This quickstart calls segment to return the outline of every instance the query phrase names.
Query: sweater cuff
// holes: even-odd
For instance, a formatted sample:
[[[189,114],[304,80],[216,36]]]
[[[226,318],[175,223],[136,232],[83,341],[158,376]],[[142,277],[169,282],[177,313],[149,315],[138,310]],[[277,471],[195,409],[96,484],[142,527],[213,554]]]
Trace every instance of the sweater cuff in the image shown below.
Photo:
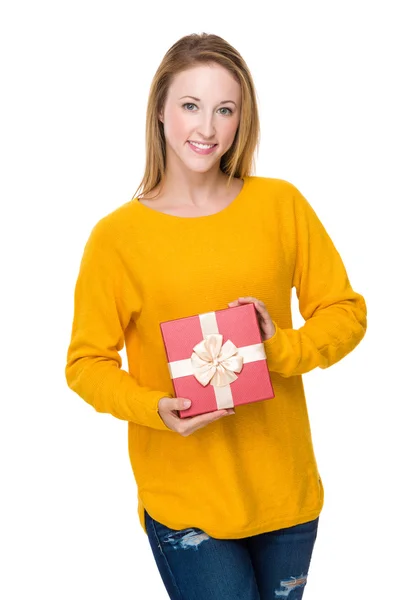
[[[165,424],[158,411],[158,404],[161,398],[166,397],[171,397],[169,393],[156,391],[152,400],[148,405],[146,409],[145,421],[149,427],[160,430],[173,432],[174,431]]]
[[[293,354],[289,339],[284,330],[278,327],[277,323],[273,321],[275,331],[272,337],[264,341],[264,345],[269,371],[281,373],[284,377],[286,372],[291,366]]]

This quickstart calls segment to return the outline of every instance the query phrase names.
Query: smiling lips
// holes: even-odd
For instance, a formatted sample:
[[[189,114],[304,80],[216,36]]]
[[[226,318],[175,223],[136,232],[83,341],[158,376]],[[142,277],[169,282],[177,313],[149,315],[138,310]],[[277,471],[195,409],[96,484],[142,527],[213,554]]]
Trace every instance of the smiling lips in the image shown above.
[[[206,155],[211,153],[217,146],[217,144],[204,144],[196,142],[193,142],[188,140],[188,144],[189,146],[195,153],[200,154]]]

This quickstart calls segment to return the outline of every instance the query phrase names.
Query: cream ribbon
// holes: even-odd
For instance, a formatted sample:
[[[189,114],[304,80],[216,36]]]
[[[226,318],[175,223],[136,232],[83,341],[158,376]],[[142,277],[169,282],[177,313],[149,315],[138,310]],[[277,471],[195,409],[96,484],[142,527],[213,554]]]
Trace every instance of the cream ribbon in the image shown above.
[[[210,384],[214,386],[223,386],[228,385],[237,379],[236,371],[238,373],[243,369],[243,357],[238,353],[238,349],[232,341],[228,339],[223,345],[223,338],[222,334],[211,334],[194,347],[191,357],[191,363],[195,378],[204,386]]]
[[[199,317],[204,340],[195,346],[191,358],[174,361],[168,363],[170,375],[172,379],[193,375],[196,377],[195,372],[196,367],[192,366],[192,358],[195,354],[207,364],[199,366],[205,367],[206,371],[209,375],[212,366],[208,369],[209,362],[196,353],[196,347],[201,352],[201,345],[205,348],[205,352],[211,354],[214,343],[214,337],[210,345],[210,349],[207,348],[206,341],[209,337],[219,333],[218,325],[215,312],[201,313]],[[220,345],[221,352],[219,352],[223,357],[223,366],[226,377],[234,376],[237,380],[232,364],[228,360],[233,359],[233,365],[235,365],[235,361],[242,357],[242,364],[253,362],[267,359],[263,342],[237,348],[231,340],[227,340],[223,346]],[[214,381],[212,382],[218,409],[234,407],[234,403],[230,384],[218,385]],[[236,348],[238,354],[229,355],[232,349],[230,344]],[[213,362],[213,366],[217,373],[223,372],[221,368],[217,372],[217,365]],[[231,373],[227,374],[227,369]],[[210,376],[214,377],[215,373]],[[222,334],[221,339],[222,344]]]

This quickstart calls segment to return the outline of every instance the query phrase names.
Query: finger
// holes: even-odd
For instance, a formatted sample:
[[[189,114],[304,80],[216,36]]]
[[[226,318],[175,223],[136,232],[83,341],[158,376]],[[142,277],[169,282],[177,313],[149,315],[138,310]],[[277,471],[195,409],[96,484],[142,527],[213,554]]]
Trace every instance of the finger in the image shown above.
[[[255,306],[258,312],[265,317],[269,314],[264,303],[258,300],[255,302]]]
[[[187,433],[190,433],[211,423],[231,413],[224,409],[220,410],[214,411],[193,417],[181,419],[185,424]]]
[[[256,303],[257,301],[258,300],[252,297],[242,297],[232,302],[227,303],[230,307],[237,306],[241,305],[245,303]]]
[[[265,304],[260,300],[254,297],[239,297],[239,302],[252,302],[264,308],[265,306]]]
[[[239,297],[236,301],[228,303],[230,307],[241,305],[245,303],[254,303],[258,316],[265,322],[269,323],[270,319],[270,316],[263,302],[254,297]]]
[[[224,413],[210,420],[204,422],[199,425],[196,426],[196,429],[200,429],[205,427],[212,423],[213,422],[220,420],[227,416],[231,414],[235,414],[235,411],[231,411],[231,412],[224,411]]]
[[[228,414],[227,409],[219,409],[221,410],[214,411],[193,417],[190,417],[183,420],[192,426],[198,425],[202,423],[206,424],[210,422]]]

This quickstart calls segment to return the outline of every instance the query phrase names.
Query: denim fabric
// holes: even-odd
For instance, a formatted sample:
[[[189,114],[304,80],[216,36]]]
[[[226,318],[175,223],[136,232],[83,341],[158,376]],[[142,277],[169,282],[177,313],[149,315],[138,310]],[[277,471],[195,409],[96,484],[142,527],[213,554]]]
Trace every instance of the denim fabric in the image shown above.
[[[306,583],[311,557],[317,534],[319,518],[302,524],[240,539],[214,539],[199,528],[189,528],[181,530],[173,530],[155,520],[145,510],[145,519],[149,542],[162,580],[171,600],[301,600]]]

